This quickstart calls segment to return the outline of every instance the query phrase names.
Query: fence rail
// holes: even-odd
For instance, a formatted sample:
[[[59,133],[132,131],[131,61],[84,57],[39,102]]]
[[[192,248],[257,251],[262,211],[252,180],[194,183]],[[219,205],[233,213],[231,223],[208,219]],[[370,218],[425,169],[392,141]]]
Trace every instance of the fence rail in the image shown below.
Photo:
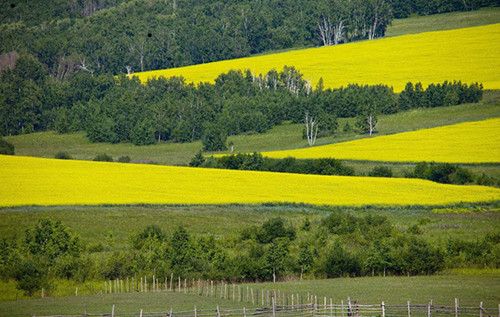
[[[107,316],[116,317],[134,316],[145,317],[250,317],[254,316],[261,317],[410,317],[414,316],[437,317],[466,317],[470,316],[479,317],[500,317],[500,305],[496,308],[484,308],[481,302],[478,307],[460,307],[457,299],[454,306],[447,306],[433,305],[432,302],[425,304],[412,304],[408,301],[406,305],[385,305],[383,301],[381,304],[363,305],[352,301],[348,298],[345,303],[337,304],[329,303],[319,304],[315,303],[290,305],[276,305],[273,297],[271,307],[234,309],[220,309],[218,305],[215,309],[196,310],[196,305],[192,311],[174,311],[172,310],[160,312],[143,312],[143,311],[132,313],[115,313],[115,308],[114,304],[110,313],[92,314],[85,312],[79,315],[63,315],[39,316],[40,317],[88,317],[92,316],[101,317]]]

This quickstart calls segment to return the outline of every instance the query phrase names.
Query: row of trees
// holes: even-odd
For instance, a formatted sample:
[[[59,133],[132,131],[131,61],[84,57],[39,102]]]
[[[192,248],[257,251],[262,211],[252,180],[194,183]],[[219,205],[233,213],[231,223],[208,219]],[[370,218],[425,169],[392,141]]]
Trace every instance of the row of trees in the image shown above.
[[[220,157],[204,157],[201,151],[190,160],[189,166],[194,167],[263,171],[289,173],[327,175],[360,176],[383,177],[393,177],[393,173],[391,167],[381,166],[375,166],[366,174],[357,174],[352,166],[347,166],[341,161],[333,158],[311,159],[297,159],[290,157],[279,159],[264,157],[259,153],[246,154],[244,153],[233,154]],[[499,186],[499,180],[484,174],[479,175],[475,175],[466,168],[453,164],[448,163],[420,162],[413,169],[408,169],[404,172],[403,176],[407,178],[417,178],[430,180],[438,183],[464,185],[465,184],[473,184],[493,186]]]
[[[65,82],[59,82],[46,75],[42,64],[34,57],[22,54],[16,61],[14,68],[5,70],[1,76],[0,89],[0,130],[2,135],[11,135],[50,130],[55,130],[61,133],[85,131],[92,142],[131,142],[137,145],[151,144],[162,141],[185,142],[203,140],[206,150],[224,150],[227,135],[246,133],[262,133],[285,120],[301,123],[308,117],[315,125],[309,130],[319,137],[333,134],[338,128],[337,117],[358,117],[358,128],[363,132],[373,132],[378,114],[388,114],[419,107],[437,107],[479,101],[482,96],[482,86],[478,84],[469,85],[458,82],[429,85],[425,90],[420,83],[415,84],[409,83],[401,94],[396,95],[390,87],[383,85],[368,86],[352,85],[335,89],[325,89],[321,79],[314,90],[295,67],[285,67],[280,71],[272,70],[266,74],[257,75],[250,72],[232,71],[218,76],[214,84],[206,83],[195,86],[178,77],[153,79],[142,85],[136,77],[130,79],[125,76],[94,75],[82,70]]]
[[[127,247],[119,251],[101,244],[86,246],[61,223],[45,219],[40,220],[34,228],[27,230],[23,241],[3,239],[0,243],[0,275],[6,280],[12,278],[18,282],[18,288],[32,293],[42,287],[50,289],[53,278],[75,279],[82,282],[88,279],[111,279],[129,277],[136,275],[153,274],[160,278],[169,277],[171,272],[187,278],[223,279],[235,281],[274,280],[286,277],[332,277],[378,275],[409,275],[432,274],[446,268],[458,267],[497,267],[500,262],[500,233],[486,235],[473,241],[449,239],[439,243],[430,243],[421,237],[425,221],[412,225],[404,232],[397,230],[385,216],[353,216],[338,210],[319,220],[311,223],[306,217],[298,229],[280,218],[269,219],[261,225],[246,228],[236,236],[217,238],[213,236],[193,236],[184,227],[179,227],[171,235],[154,225],[131,235]]]
[[[401,17],[414,13],[425,14],[462,10],[471,10],[488,5],[499,5],[497,0],[423,0],[413,1],[391,0],[301,0],[288,1],[274,0],[249,0],[227,1],[214,0],[196,1],[101,0],[69,1],[51,0],[42,2],[22,1],[12,7],[9,1],[2,4],[0,35],[0,53],[4,54],[15,51],[34,55],[43,63],[53,77],[59,80],[67,80],[75,70],[83,70],[97,74],[111,73],[116,75],[121,73],[170,68],[246,56],[265,51],[295,47],[329,45],[363,39],[371,39],[383,36],[394,15]]]

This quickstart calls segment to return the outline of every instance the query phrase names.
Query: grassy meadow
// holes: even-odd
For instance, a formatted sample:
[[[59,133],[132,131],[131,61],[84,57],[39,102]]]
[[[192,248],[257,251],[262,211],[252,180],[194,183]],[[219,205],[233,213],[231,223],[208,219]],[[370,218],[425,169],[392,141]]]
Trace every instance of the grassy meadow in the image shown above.
[[[249,288],[257,291],[262,289],[273,290],[305,296],[309,293],[318,296],[318,302],[322,303],[323,297],[332,298],[333,304],[345,303],[348,296],[353,300],[358,299],[361,304],[377,304],[384,301],[386,305],[403,305],[409,300],[414,304],[425,304],[432,300],[434,305],[453,305],[455,298],[459,298],[461,306],[479,306],[479,302],[483,302],[484,307],[490,309],[486,313],[495,313],[497,304],[500,299],[500,280],[497,269],[486,273],[479,274],[475,273],[468,274],[409,277],[380,277],[346,278],[323,280],[289,281],[290,282],[248,284]],[[215,297],[208,297],[189,294],[165,292],[152,293],[135,293],[82,296],[72,296],[60,298],[48,298],[29,300],[20,300],[0,303],[0,316],[23,316],[65,314],[83,314],[86,308],[88,313],[110,313],[113,305],[115,305],[115,313],[138,313],[141,308],[146,312],[170,311],[170,307],[175,311],[193,310],[195,305],[197,309],[216,309],[216,306],[227,309],[244,307],[248,308],[259,307],[250,303],[234,301]]]
[[[485,26],[407,35],[353,43],[342,45],[297,50],[274,54],[223,61],[178,68],[138,73],[133,74],[142,81],[159,76],[183,76],[187,82],[212,82],[219,74],[233,69],[250,70],[257,75],[266,73],[273,68],[280,70],[286,65],[294,66],[304,74],[304,78],[310,80],[313,88],[322,76],[325,87],[336,88],[352,83],[373,85],[382,83],[393,87],[396,92],[402,91],[408,81],[420,82],[424,85],[458,79],[464,82],[482,82],[486,89],[500,89],[500,78],[496,70],[500,69],[500,23]]]
[[[409,132],[395,134],[321,146],[292,150],[264,152],[263,155],[272,158],[280,158],[293,157],[300,159],[334,157],[339,159],[408,162],[431,161],[447,163],[498,163],[500,159],[500,118],[469,122]]]
[[[2,155],[0,159],[0,173],[2,180],[0,187],[0,206],[51,205],[147,204],[219,204],[302,203],[318,205],[351,206],[376,205],[438,205],[465,202],[482,202],[500,200],[500,189],[481,186],[463,186],[440,184],[419,179],[364,177],[330,176],[227,170],[117,163],[64,160],[11,156]]]
[[[339,210],[334,207],[303,205],[230,205],[150,206],[143,206],[56,206],[44,207],[40,206],[0,208],[0,239],[14,236],[22,237],[26,229],[34,226],[40,218],[48,218],[61,221],[80,237],[86,246],[96,245],[102,243],[106,250],[125,248],[130,235],[141,231],[149,225],[156,225],[171,235],[179,226],[183,226],[195,236],[213,236],[230,240],[241,233],[247,227],[261,224],[274,217],[282,217],[295,227],[300,227],[307,218],[315,225],[332,212]],[[356,208],[342,208],[343,211],[356,216],[381,215],[388,217],[398,230],[404,231],[414,224],[419,224],[423,230],[423,235],[426,239],[437,241],[449,238],[459,238],[471,241],[484,234],[496,232],[500,226],[500,212],[498,204],[472,204],[461,207],[426,207],[422,206],[408,208],[403,206]]]
[[[202,147],[201,142],[177,143],[162,143],[149,146],[135,146],[129,143],[112,144],[108,143],[91,143],[83,132],[67,134],[60,134],[53,132],[41,132],[37,133],[6,137],[7,141],[15,145],[16,155],[52,158],[59,152],[66,152],[75,159],[82,160],[92,160],[97,154],[106,153],[110,155],[115,159],[124,155],[130,156],[131,160],[171,165],[187,165],[190,160]],[[434,108],[424,108],[407,111],[391,115],[382,115],[378,117],[377,130],[377,135],[383,135],[436,127],[469,121],[476,121],[491,118],[500,117],[500,91],[485,91],[483,100],[476,104],[466,104],[454,106]],[[227,140],[235,145],[235,152],[255,152],[284,150],[307,147],[307,141],[302,138],[303,124],[294,124],[287,123],[274,127],[265,133],[260,134],[229,136]],[[332,136],[317,139],[317,145],[348,141],[368,137],[366,134],[359,134],[355,131],[343,132],[342,128],[347,121],[351,126],[355,125],[355,118],[339,118],[339,130]]]
[[[397,19],[393,20],[391,25],[387,28],[386,35],[388,37],[398,36],[425,32],[447,30],[492,24],[500,22],[500,8],[496,7],[487,7],[474,11],[456,12],[428,15],[420,16],[416,15],[403,19]]]

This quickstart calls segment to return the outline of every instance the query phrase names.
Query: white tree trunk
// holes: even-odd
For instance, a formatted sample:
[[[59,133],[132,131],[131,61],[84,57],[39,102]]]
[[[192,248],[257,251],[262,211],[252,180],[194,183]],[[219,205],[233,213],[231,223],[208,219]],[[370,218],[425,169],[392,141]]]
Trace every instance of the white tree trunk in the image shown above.
[[[367,121],[369,125],[369,132],[370,136],[372,136],[374,129],[374,120],[372,115],[370,115],[367,117]]]
[[[343,20],[341,20],[337,25],[333,27],[334,39],[334,45],[338,45],[338,44],[342,39],[343,31],[344,27]]]
[[[315,144],[317,136],[319,126],[317,122],[314,118],[309,116],[308,112],[306,112],[305,119],[306,135],[309,146],[313,146]]]
[[[329,18],[324,17],[322,21],[318,23],[318,28],[320,33],[320,37],[322,41],[324,46],[328,46],[332,45],[333,30],[332,25],[332,24]]]

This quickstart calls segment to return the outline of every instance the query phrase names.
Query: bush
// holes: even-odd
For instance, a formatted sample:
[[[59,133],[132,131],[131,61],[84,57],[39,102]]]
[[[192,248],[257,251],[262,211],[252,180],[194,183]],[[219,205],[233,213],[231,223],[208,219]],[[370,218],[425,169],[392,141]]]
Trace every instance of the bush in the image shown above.
[[[57,159],[64,159],[68,160],[73,158],[66,152],[61,152],[63,151],[59,152],[55,155],[56,160]]]
[[[15,150],[14,145],[0,138],[0,154],[7,155],[15,155]]]
[[[121,163],[129,163],[131,162],[131,158],[128,156],[123,156],[119,157],[117,161]]]
[[[96,156],[93,160],[94,161],[112,162],[113,162],[113,158],[110,156],[104,153],[102,154],[100,154]]]
[[[201,150],[191,159],[190,163],[189,161],[189,166],[192,167],[198,167],[205,163],[205,159]]]
[[[368,176],[377,177],[391,177],[393,176],[392,169],[388,167],[382,166],[375,166],[368,174]]]

